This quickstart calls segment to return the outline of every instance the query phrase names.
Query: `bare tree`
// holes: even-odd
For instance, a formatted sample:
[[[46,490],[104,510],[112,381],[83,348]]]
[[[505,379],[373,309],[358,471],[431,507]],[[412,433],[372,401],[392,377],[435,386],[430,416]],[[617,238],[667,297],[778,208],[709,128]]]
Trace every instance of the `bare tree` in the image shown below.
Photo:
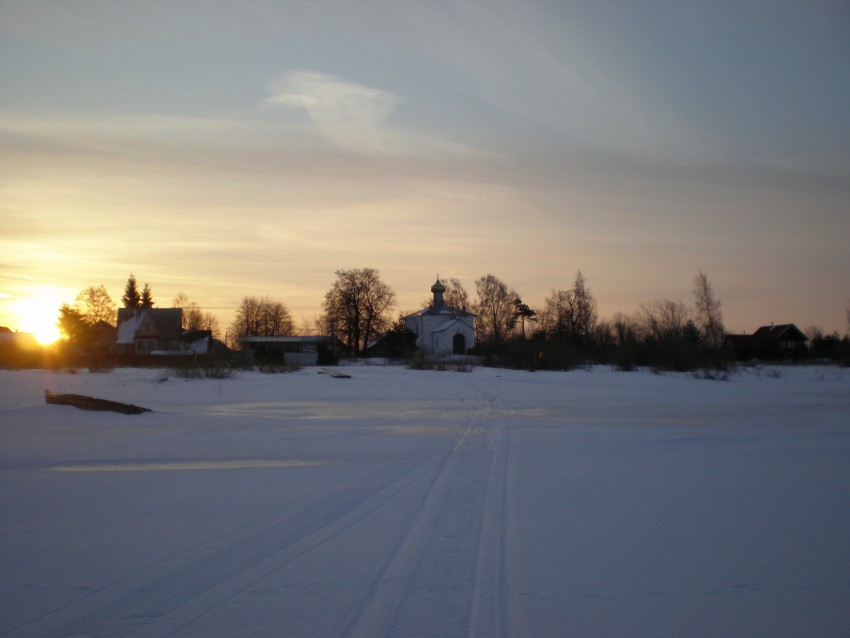
[[[443,279],[439,279],[446,289],[443,295],[444,305],[461,310],[468,310],[472,305],[470,301],[469,296],[462,283],[456,278]],[[429,297],[420,304],[421,307],[427,307],[433,303],[433,298]]]
[[[614,347],[617,342],[615,335],[614,326],[612,322],[604,319],[597,320],[597,322],[593,330],[591,337],[592,342],[601,348],[608,349]]]
[[[220,326],[217,317],[210,312],[204,312],[196,302],[190,300],[187,294],[181,291],[172,301],[172,307],[181,308],[183,321],[182,328],[185,330],[209,330],[214,338],[220,338]]]
[[[475,283],[477,296],[475,311],[478,316],[476,324],[477,331],[476,340],[481,343],[489,344],[497,348],[503,345],[516,323],[514,300],[518,298],[517,293],[511,289],[502,281],[492,274],[488,274],[478,279]]]
[[[263,330],[263,334],[268,335],[291,335],[294,330],[294,323],[286,305],[282,302],[270,300],[267,296],[261,299],[261,305]]]
[[[271,300],[266,296],[261,298],[249,296],[244,298],[237,309],[235,318],[230,327],[230,332],[237,336],[283,336],[292,334],[294,325],[288,309],[284,303]]]
[[[700,271],[694,281],[695,309],[695,323],[700,332],[700,336],[705,344],[715,348],[722,345],[725,334],[721,310],[721,303],[716,297],[712,286],[704,272]]]
[[[191,302],[183,308],[183,325],[185,330],[203,330],[204,320],[204,314],[200,307],[195,302]]]
[[[590,338],[598,320],[597,305],[594,297],[591,292],[587,289],[582,272],[578,269],[573,288],[572,303],[572,334],[574,342],[578,344],[584,344],[590,341]]]
[[[188,318],[192,308],[197,308],[198,306],[195,302],[189,300],[189,296],[184,292],[178,292],[176,296],[171,301],[171,308],[180,308],[183,312],[183,325],[180,327],[187,331],[189,324],[189,320]]]
[[[218,319],[213,313],[207,311],[203,311],[199,322],[195,325],[198,325],[198,330],[206,330],[210,331],[212,337],[216,339],[221,339],[221,331]]]
[[[685,336],[689,321],[689,313],[684,303],[664,299],[654,301],[648,304],[642,304],[638,317],[638,321],[645,340],[660,342],[676,342],[682,340]]]
[[[314,333],[318,335],[336,337],[343,341],[339,327],[339,325],[334,318],[327,312],[322,312],[322,313],[315,315],[312,321]]]
[[[331,328],[333,334],[342,340],[353,355],[357,356],[364,350],[375,335],[387,329],[393,323],[389,312],[395,302],[395,292],[390,286],[381,280],[378,270],[370,268],[335,270],[336,279],[331,288],[326,294],[323,306],[325,312],[327,325]]]
[[[76,309],[81,313],[85,320],[90,325],[94,325],[100,321],[104,321],[110,324],[114,324],[116,317],[117,309],[106,289],[102,284],[98,286],[91,286],[86,288],[78,294],[75,303]]]
[[[230,329],[230,333],[236,336],[256,336],[261,334],[262,326],[260,303],[259,298],[251,296],[244,297],[236,311],[236,315]]]
[[[572,289],[567,290],[553,291],[552,295],[545,300],[543,309],[541,313],[541,325],[545,327],[546,332],[550,337],[566,339],[577,345],[587,344],[591,339],[598,320],[597,308],[595,298],[587,288],[582,274],[579,269]]]
[[[469,296],[462,283],[456,278],[450,278],[448,282],[444,282],[446,286],[446,290],[443,296],[444,302],[447,306],[461,310],[465,310],[471,307]]]
[[[824,330],[820,326],[814,325],[809,325],[803,332],[807,338],[810,347],[815,341],[824,339]]]
[[[545,299],[544,304],[538,314],[538,318],[540,327],[548,337],[558,339],[566,339],[569,332],[569,328],[570,322],[568,318],[571,306],[570,296],[572,291],[561,290],[553,291],[551,295]]]
[[[849,300],[845,310],[848,329],[848,334],[850,334],[850,302]]]
[[[306,336],[313,335],[317,334],[317,327],[319,324],[314,320],[311,321],[309,318],[303,317],[302,316],[300,324],[300,330],[302,335]]]
[[[622,346],[636,343],[638,339],[639,327],[638,319],[618,311],[611,320],[612,329],[617,345]]]

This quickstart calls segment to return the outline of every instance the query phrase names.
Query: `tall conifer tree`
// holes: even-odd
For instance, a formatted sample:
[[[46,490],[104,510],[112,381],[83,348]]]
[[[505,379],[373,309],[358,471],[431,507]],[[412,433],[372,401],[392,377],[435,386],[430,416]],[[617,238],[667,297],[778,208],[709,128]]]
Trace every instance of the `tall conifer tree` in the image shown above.
[[[140,301],[140,307],[144,309],[149,309],[154,307],[154,301],[152,295],[152,291],[149,284],[145,282],[143,289]]]
[[[142,303],[142,299],[138,289],[136,279],[133,273],[130,273],[122,300],[125,308],[140,308]]]

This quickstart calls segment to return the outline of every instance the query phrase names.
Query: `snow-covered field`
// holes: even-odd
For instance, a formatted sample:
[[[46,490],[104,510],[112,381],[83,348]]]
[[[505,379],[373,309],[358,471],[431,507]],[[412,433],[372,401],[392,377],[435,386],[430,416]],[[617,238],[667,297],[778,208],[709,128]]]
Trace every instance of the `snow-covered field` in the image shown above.
[[[0,636],[19,636],[416,636],[647,636],[821,637],[850,635],[850,369],[811,367],[744,370],[727,382],[597,368],[560,374],[477,368],[472,373],[419,371],[387,366],[352,366],[350,379],[333,379],[310,368],[282,376],[248,372],[227,380],[182,380],[163,371],[119,369],[107,374],[0,371]],[[42,390],[88,394],[150,407],[153,413],[127,416],[44,404]]]

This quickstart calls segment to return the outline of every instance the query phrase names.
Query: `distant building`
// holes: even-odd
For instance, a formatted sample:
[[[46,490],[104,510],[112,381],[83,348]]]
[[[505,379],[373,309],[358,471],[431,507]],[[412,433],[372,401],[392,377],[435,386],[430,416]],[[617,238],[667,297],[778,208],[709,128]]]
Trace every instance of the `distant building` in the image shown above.
[[[416,335],[416,347],[425,352],[433,354],[466,354],[475,347],[474,324],[475,315],[463,309],[454,308],[444,304],[443,298],[446,288],[438,278],[431,288],[433,302],[429,307],[404,317],[405,326]]]
[[[180,350],[183,334],[182,325],[182,308],[153,308],[149,309],[119,308],[117,317],[116,352],[120,355],[149,355],[156,351],[169,351]]]
[[[808,339],[794,324],[781,324],[777,325],[762,326],[751,335],[744,334],[732,335],[726,335],[725,346],[735,351],[742,358],[777,358],[792,357],[805,353]]]
[[[300,365],[314,365],[334,362],[337,358],[338,353],[343,352],[345,347],[335,338],[328,336],[312,336],[278,335],[276,336],[239,336],[238,341],[242,351],[251,361],[268,363]]]
[[[34,364],[38,356],[42,349],[34,335],[30,333],[13,331],[9,328],[4,326],[0,326],[0,365],[21,365]]]
[[[6,350],[25,351],[31,351],[36,350],[40,347],[35,337],[32,333],[12,331],[9,327],[0,326],[0,349]]]
[[[205,355],[217,344],[208,330],[183,331],[182,326],[183,317],[181,308],[153,308],[149,309],[119,308],[115,342],[116,354],[130,356]]]

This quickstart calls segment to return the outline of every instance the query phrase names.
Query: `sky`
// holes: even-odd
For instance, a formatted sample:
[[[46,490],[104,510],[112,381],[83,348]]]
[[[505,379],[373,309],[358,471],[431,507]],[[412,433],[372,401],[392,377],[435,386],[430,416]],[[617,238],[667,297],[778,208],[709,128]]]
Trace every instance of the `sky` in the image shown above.
[[[460,2],[243,0],[122,3],[105,0],[0,0],[0,325],[36,333],[55,323],[59,305],[90,285],[104,285],[118,304],[129,274],[151,285],[157,305],[166,308],[180,291],[228,325],[243,296],[267,296],[286,303],[297,322],[314,319],[338,269],[374,267],[397,293],[396,312],[418,310],[436,276],[459,278],[471,294],[476,279],[491,272],[517,291],[528,305],[541,306],[551,291],[571,288],[579,269],[605,317],[660,298],[693,303],[693,277],[705,271],[720,299],[727,330],[747,333],[772,322],[847,332],[846,308],[850,299],[850,5],[847,1],[585,1]]]

